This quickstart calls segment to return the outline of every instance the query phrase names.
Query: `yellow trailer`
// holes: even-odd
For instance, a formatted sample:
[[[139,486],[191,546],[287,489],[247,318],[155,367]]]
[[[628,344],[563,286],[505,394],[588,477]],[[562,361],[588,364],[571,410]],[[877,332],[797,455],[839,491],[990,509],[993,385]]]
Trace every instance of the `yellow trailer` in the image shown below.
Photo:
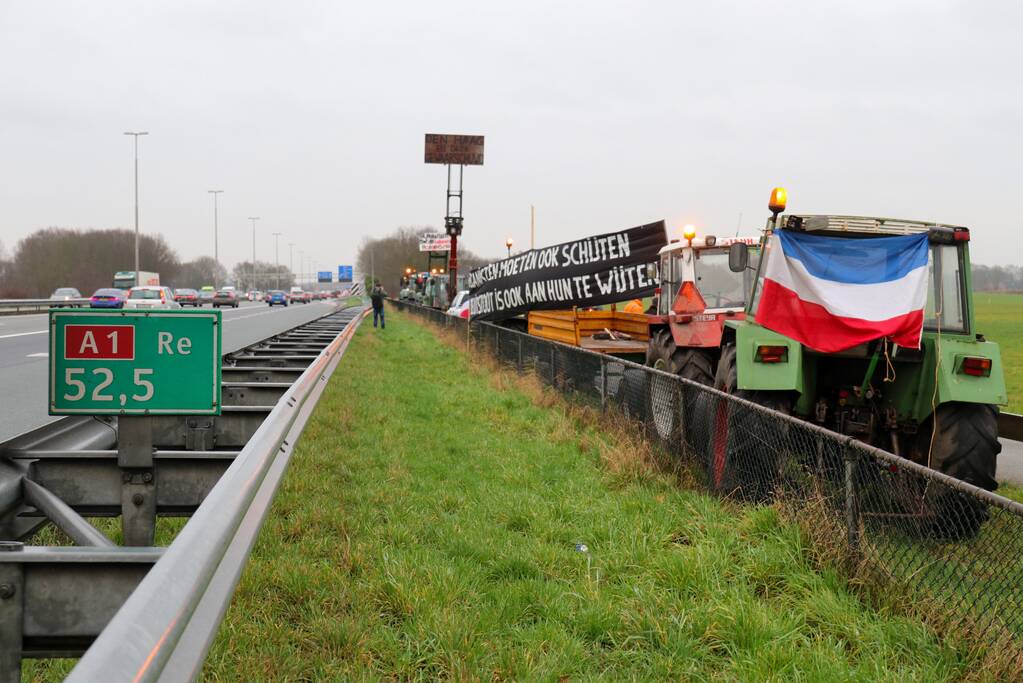
[[[639,355],[645,358],[649,337],[649,320],[646,314],[617,311],[613,305],[611,310],[587,310],[575,309],[567,310],[533,311],[528,314],[528,334],[576,346],[591,351],[619,356]],[[627,335],[627,337],[611,338],[619,335]]]

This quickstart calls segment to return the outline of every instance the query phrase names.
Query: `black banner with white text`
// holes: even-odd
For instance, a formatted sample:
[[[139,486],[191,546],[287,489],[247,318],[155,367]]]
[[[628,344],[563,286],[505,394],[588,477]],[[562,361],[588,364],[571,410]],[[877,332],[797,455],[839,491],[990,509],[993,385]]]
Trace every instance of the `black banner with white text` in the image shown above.
[[[473,320],[499,320],[532,310],[550,310],[592,306],[650,296],[658,284],[650,275],[648,265],[657,261],[657,254],[666,243],[665,225],[663,220],[625,230],[582,239],[554,246],[531,250],[473,270],[469,273],[467,281],[470,291],[470,314]]]

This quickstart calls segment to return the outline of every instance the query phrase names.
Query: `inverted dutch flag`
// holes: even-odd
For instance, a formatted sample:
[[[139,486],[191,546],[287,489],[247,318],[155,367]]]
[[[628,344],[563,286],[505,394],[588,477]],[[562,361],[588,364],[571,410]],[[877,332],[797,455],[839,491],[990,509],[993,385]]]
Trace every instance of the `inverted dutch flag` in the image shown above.
[[[755,319],[761,325],[799,341],[807,347],[822,352],[838,352],[881,337],[888,337],[902,347],[919,349],[927,294],[928,270],[928,234],[860,239],[840,238],[778,230],[770,237],[767,247],[764,283]]]

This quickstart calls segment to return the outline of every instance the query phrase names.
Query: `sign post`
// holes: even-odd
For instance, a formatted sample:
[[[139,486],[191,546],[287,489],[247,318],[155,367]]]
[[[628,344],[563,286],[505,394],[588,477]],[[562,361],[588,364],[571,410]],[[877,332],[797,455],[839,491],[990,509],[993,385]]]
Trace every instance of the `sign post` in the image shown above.
[[[450,239],[448,271],[449,277],[449,298],[453,298],[458,290],[457,275],[458,271],[457,242],[463,227],[462,200],[462,182],[465,165],[484,165],[484,136],[467,135],[425,134],[425,163],[447,164],[448,177],[447,200],[445,223],[445,230]],[[458,167],[457,186],[453,185],[452,167]]]
[[[118,462],[122,475],[122,526],[125,545],[153,545],[155,529],[156,493],[151,420],[153,415],[219,415],[221,411],[221,311],[129,311],[55,310],[50,312],[48,411],[50,415],[109,415],[118,417]]]

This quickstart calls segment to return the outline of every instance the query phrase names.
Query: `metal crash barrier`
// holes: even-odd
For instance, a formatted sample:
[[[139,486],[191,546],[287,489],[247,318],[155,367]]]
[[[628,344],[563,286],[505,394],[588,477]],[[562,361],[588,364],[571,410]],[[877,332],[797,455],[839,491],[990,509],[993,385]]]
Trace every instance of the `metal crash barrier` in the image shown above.
[[[366,312],[362,307],[341,310],[222,357],[222,408],[220,416],[161,415],[149,418],[146,435],[132,434],[132,421],[121,418],[68,417],[0,444],[0,553],[0,683],[20,681],[21,658],[82,657],[67,681],[123,681],[192,680],[198,675],[298,439],[321,394]],[[150,539],[144,546],[119,546],[84,518],[121,516],[124,539]],[[157,517],[192,517],[167,548],[151,546]],[[77,545],[72,547],[23,545],[24,541],[52,523]],[[144,436],[150,446],[146,468],[124,460],[126,443]]]
[[[12,315],[26,313],[35,313],[44,312],[52,308],[63,307],[88,307],[90,303],[90,298],[78,298],[62,300],[40,299],[8,299],[0,300],[0,315]]]

